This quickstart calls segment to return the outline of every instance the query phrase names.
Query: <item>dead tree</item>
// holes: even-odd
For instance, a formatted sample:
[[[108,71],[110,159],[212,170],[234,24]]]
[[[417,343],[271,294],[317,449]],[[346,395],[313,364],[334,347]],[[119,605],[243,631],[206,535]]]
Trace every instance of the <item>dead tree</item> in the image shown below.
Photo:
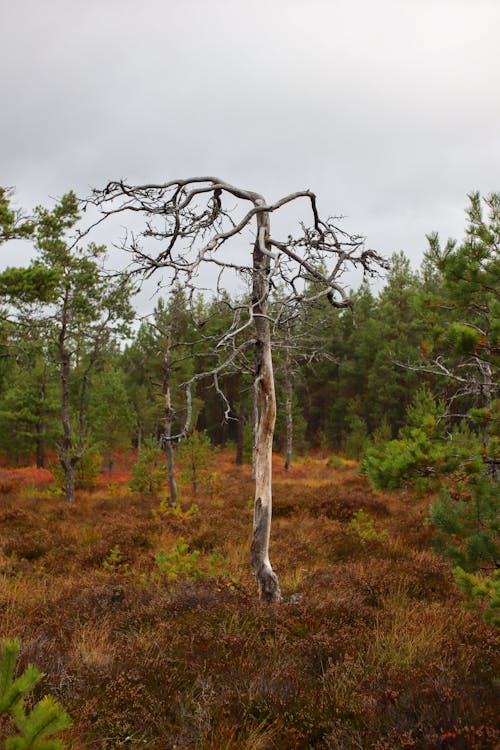
[[[230,406],[218,383],[218,376],[228,368],[236,367],[252,348],[255,359],[255,387],[258,394],[259,415],[255,452],[255,496],[251,561],[261,599],[267,602],[279,601],[281,596],[277,577],[271,566],[269,555],[272,503],[272,451],[276,409],[271,337],[272,323],[268,302],[270,292],[278,283],[288,290],[288,303],[295,306],[304,300],[310,288],[315,299],[326,298],[336,308],[350,307],[352,303],[340,280],[349,267],[360,267],[371,275],[382,260],[375,252],[364,248],[364,238],[343,232],[333,219],[321,220],[315,194],[308,190],[292,193],[270,204],[259,193],[242,189],[210,175],[169,181],[161,184],[130,185],[123,181],[110,182],[104,189],[95,189],[87,203],[98,207],[102,213],[90,228],[112,216],[141,213],[147,221],[139,234],[130,234],[123,239],[122,246],[133,254],[137,270],[149,276],[156,272],[169,273],[168,283],[181,281],[185,289],[199,289],[199,275],[203,268],[211,265],[217,269],[216,291],[222,295],[226,272],[246,277],[252,287],[251,299],[247,305],[235,304],[232,324],[217,344],[219,351],[224,353],[219,364],[209,371],[196,374],[186,385],[187,409],[186,432],[191,418],[191,387],[202,378],[212,378],[215,389],[224,402],[225,413],[229,416]],[[298,201],[305,201],[312,216],[311,227],[302,224],[299,236],[278,240],[271,234],[270,217],[283,207]],[[242,237],[253,228],[253,250],[241,257]],[[231,241],[236,238],[239,244],[231,249]]]

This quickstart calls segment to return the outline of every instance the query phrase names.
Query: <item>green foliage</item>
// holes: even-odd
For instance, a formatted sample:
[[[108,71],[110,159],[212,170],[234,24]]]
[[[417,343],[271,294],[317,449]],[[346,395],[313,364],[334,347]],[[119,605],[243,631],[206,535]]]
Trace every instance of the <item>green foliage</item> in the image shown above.
[[[33,221],[24,217],[20,211],[13,208],[11,204],[13,191],[4,187],[0,187],[0,244],[11,239],[25,239],[31,237],[35,229],[35,226]]]
[[[363,510],[359,509],[354,515],[347,527],[348,533],[358,538],[363,543],[370,541],[384,542],[388,535],[387,529],[379,532],[375,528],[373,519]]]
[[[161,499],[158,509],[153,509],[152,514],[156,521],[168,518],[175,518],[177,519],[188,520],[196,516],[199,512],[199,508],[197,504],[191,504],[191,506],[185,510],[183,510],[179,502],[175,507],[172,507],[167,499]]]
[[[228,578],[230,584],[234,584],[234,580],[230,579],[225,559],[217,550],[212,550],[211,554],[201,556],[198,550],[189,551],[189,547],[182,536],[180,537],[175,546],[170,552],[160,551],[154,556],[158,569],[158,573],[154,573],[152,577],[163,581],[172,582],[181,578],[194,580],[204,578]]]
[[[150,439],[146,440],[132,469],[131,479],[129,484],[130,488],[133,492],[144,493],[155,495],[160,491],[167,477],[167,470],[162,452],[158,445]]]
[[[447,338],[453,350],[460,354],[465,354],[475,352],[479,348],[482,339],[481,334],[478,330],[468,325],[460,323],[453,323],[448,327]]]
[[[430,518],[438,532],[435,542],[436,549],[459,565],[464,570],[470,572],[484,565],[494,567],[500,564],[500,486],[486,476],[473,476],[460,492],[452,496],[448,490],[443,489],[440,498],[430,506]]]
[[[406,424],[399,432],[398,439],[385,442],[374,442],[366,451],[363,461],[363,469],[372,484],[379,489],[398,489],[404,482],[426,479],[447,471],[458,462],[457,446],[458,440],[450,441],[444,434],[438,420],[438,414],[443,405],[437,403],[427,387],[423,387],[417,390],[406,411]]]
[[[0,273],[0,297],[6,298],[10,301],[21,301],[25,303],[33,303],[39,301],[49,303],[55,302],[57,285],[60,281],[60,269],[47,268],[35,261],[27,268],[21,268],[9,267]]]
[[[24,342],[25,355],[10,363],[9,376],[0,394],[0,419],[2,426],[0,433],[0,450],[12,461],[14,456],[27,462],[35,451],[40,459],[44,461],[46,446],[54,446],[59,436],[58,420],[60,407],[59,402],[60,397],[58,385],[56,381],[54,368],[46,362],[46,353],[42,351],[38,342]]]
[[[406,440],[393,440],[381,446],[374,446],[367,449],[362,465],[371,483],[378,489],[396,489],[401,486],[404,481],[411,477],[415,477],[418,473],[425,474],[429,472],[436,457],[433,444],[428,435],[422,430],[413,427],[410,434]]]
[[[75,467],[75,489],[91,490],[95,488],[97,478],[101,475],[102,460],[102,456],[95,446],[89,446]],[[59,462],[49,467],[55,478],[54,489],[62,491],[65,485],[65,473]]]
[[[28,695],[45,675],[35,666],[30,664],[19,677],[14,678],[15,669],[19,647],[18,640],[3,640],[2,645],[2,655],[0,663],[0,714],[6,714],[11,717],[19,733],[6,739],[5,750],[63,750],[64,746],[60,739],[51,739],[51,737],[71,727],[72,721],[63,706],[51,696],[44,696],[30,711],[25,704]]]
[[[191,484],[193,495],[197,496],[198,490],[202,487],[207,488],[213,480],[213,466],[216,453],[216,449],[212,445],[207,433],[194,430],[187,439],[180,443],[177,449],[176,454],[182,466],[181,477],[182,480]]]
[[[349,427],[349,431],[345,439],[345,449],[348,457],[358,460],[363,454],[366,448],[368,441],[368,431],[365,421],[360,417],[355,415],[349,419],[348,425]]]
[[[474,608],[483,608],[483,619],[488,623],[500,627],[500,569],[496,569],[491,577],[472,574],[465,571],[458,565],[454,570],[456,584],[465,596],[469,607]]]
[[[119,572],[125,572],[129,565],[125,561],[119,545],[115,545],[111,550],[107,558],[103,562],[103,568],[108,572],[114,573]]]
[[[125,376],[116,361],[110,360],[98,374],[92,385],[89,407],[89,420],[93,438],[103,454],[111,470],[113,462],[113,452],[128,448],[131,444],[134,422],[133,410],[126,387]]]
[[[168,553],[161,549],[155,556],[155,561],[159,571],[160,578],[169,582],[177,580],[178,578],[197,579],[203,577],[203,572],[198,562],[200,554],[198,550],[189,551],[189,547],[185,542],[181,536],[177,542],[176,546]]]

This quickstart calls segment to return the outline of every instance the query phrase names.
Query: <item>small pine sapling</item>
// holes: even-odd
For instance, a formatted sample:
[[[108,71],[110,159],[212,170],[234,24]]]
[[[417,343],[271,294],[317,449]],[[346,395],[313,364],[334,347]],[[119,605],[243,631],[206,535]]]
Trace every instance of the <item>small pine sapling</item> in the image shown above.
[[[2,641],[2,654],[0,662],[0,714],[11,717],[19,733],[7,738],[5,742],[5,750],[64,750],[64,745],[60,739],[51,739],[51,737],[71,727],[72,721],[63,706],[50,695],[44,697],[30,710],[26,709],[25,701],[26,697],[45,675],[31,663],[19,677],[14,677],[17,658],[19,650],[19,641],[14,639]]]
[[[180,578],[197,579],[203,577],[203,572],[198,563],[199,551],[197,550],[190,552],[187,544],[181,536],[176,545],[169,554],[161,549],[155,556],[155,561],[158,567],[161,578],[168,581],[174,581]]]
[[[382,542],[386,540],[388,535],[387,529],[379,532],[375,528],[373,519],[363,510],[359,509],[354,515],[347,528],[348,533],[359,538],[362,544],[368,541],[373,541]]]
[[[476,574],[468,573],[458,566],[454,570],[455,582],[466,598],[468,607],[473,608],[483,607],[483,618],[486,623],[500,627],[500,569],[496,569],[491,577],[482,577]]]
[[[151,575],[152,580],[160,580],[166,582],[173,582],[179,579],[196,580],[203,578],[226,578],[227,586],[232,587],[237,582],[230,576],[224,556],[216,550],[212,550],[211,554],[201,557],[198,550],[189,551],[189,546],[181,536],[175,547],[168,553],[164,550],[160,550],[155,556],[155,561],[159,571]]]
[[[133,492],[144,493],[155,495],[160,491],[167,477],[167,470],[165,464],[162,459],[162,452],[159,446],[151,440],[147,440],[140,452],[138,458],[133,467],[131,479],[129,484],[130,488]]]
[[[155,520],[160,521],[165,519],[172,518],[183,520],[189,520],[198,514],[199,510],[198,505],[193,503],[190,507],[185,510],[184,511],[179,503],[174,506],[170,505],[169,500],[165,498],[160,501],[158,508],[152,510],[152,515]]]
[[[206,432],[201,432],[194,430],[187,439],[180,444],[177,450],[178,457],[183,467],[181,474],[181,479],[191,484],[193,496],[197,496],[200,487],[211,487],[213,484],[213,466],[216,450],[212,445]]]

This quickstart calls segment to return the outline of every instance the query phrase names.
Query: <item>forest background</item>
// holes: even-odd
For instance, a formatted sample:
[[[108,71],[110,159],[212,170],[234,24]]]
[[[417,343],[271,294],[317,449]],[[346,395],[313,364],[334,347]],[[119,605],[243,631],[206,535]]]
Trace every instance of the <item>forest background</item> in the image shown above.
[[[177,284],[157,295],[153,313],[136,322],[132,305],[136,278],[106,270],[106,247],[74,241],[81,206],[71,192],[50,209],[39,207],[29,216],[14,208],[12,193],[5,189],[0,194],[1,241],[28,239],[37,253],[29,267],[10,267],[0,274],[0,294],[3,300],[0,394],[3,518],[13,533],[2,547],[3,577],[10,627],[19,633],[18,616],[24,609],[36,622],[39,585],[50,580],[51,596],[62,595],[53,575],[75,544],[41,542],[40,513],[53,515],[53,535],[61,523],[82,548],[98,582],[105,575],[121,589],[103,587],[103,596],[191,597],[209,597],[228,614],[242,602],[221,602],[221,591],[248,598],[241,558],[241,492],[252,462],[254,414],[253,361],[242,352],[218,378],[197,378],[200,372],[217,372],[222,355],[214,345],[232,325],[234,308],[248,309],[248,297],[194,295]],[[375,295],[366,279],[352,294],[353,308],[333,309],[321,298],[273,332],[278,405],[275,455],[285,454],[278,475],[278,532],[290,542],[291,520],[299,512],[302,550],[310,570],[287,564],[284,579],[285,602],[301,602],[296,587],[310,589],[304,642],[313,643],[327,584],[332,554],[363,576],[366,556],[373,570],[411,558],[411,576],[422,577],[418,596],[443,599],[448,618],[458,594],[449,565],[439,568],[426,551],[428,542],[454,564],[454,579],[468,606],[479,609],[487,629],[499,624],[499,465],[500,412],[498,396],[500,196],[469,195],[464,239],[443,244],[431,233],[421,270],[415,273],[403,252],[392,255],[382,289]],[[453,664],[439,665],[449,699],[449,716],[415,723],[406,709],[382,729],[385,696],[372,712],[375,673],[391,660],[387,690],[396,696],[395,681],[420,666],[429,680],[435,679],[406,618],[400,631],[406,645],[393,643],[395,623],[360,667],[368,682],[361,682],[362,705],[337,719],[325,707],[314,726],[303,719],[313,709],[294,707],[278,692],[292,713],[284,720],[271,704],[228,725],[199,721],[196,745],[191,740],[191,720],[175,708],[168,737],[185,735],[185,746],[207,747],[241,731],[238,747],[255,747],[256,731],[266,747],[344,747],[346,742],[385,737],[392,747],[398,722],[406,727],[399,746],[423,746],[433,737],[438,745],[493,747],[489,687],[488,631],[479,630],[466,682],[457,677],[466,667],[462,650]],[[387,577],[392,598],[374,603],[375,620],[355,628],[358,638],[382,638],[377,612],[380,604],[408,619],[413,606],[407,598],[408,570],[402,578]],[[70,698],[62,683],[57,692],[84,716],[71,735],[79,743],[94,722],[89,695],[78,691]],[[115,738],[135,722],[132,703],[116,719],[116,707],[100,708],[102,723]],[[102,653],[81,644],[76,651],[93,665],[96,679],[108,665]],[[192,384],[192,426],[185,435],[186,382]],[[150,721],[136,730],[165,748]],[[469,626],[478,620],[470,619],[453,632],[464,648]],[[321,701],[339,711],[339,693],[328,697],[320,683]],[[221,546],[221,522],[239,539]],[[274,289],[269,310],[271,319],[281,303],[279,287]],[[173,502],[173,474],[182,486],[179,503]],[[125,532],[122,505],[126,501],[132,527]],[[449,686],[456,677],[467,695],[460,697]],[[259,633],[266,614],[251,610]],[[18,645],[5,641],[3,653],[16,656]],[[295,556],[297,548],[286,543],[279,554]],[[77,553],[70,576],[82,575]],[[468,723],[456,716],[465,700]],[[313,274],[306,281],[313,299],[316,281]],[[201,588],[190,594],[190,581],[202,579]],[[289,643],[276,651],[279,660],[287,657]],[[96,529],[107,523],[108,544]],[[443,644],[452,634],[448,624],[441,634]],[[72,597],[78,589],[73,578],[67,580]],[[112,537],[131,538],[110,547]],[[70,725],[65,713],[61,714],[61,729]],[[366,617],[357,602],[354,617]],[[240,688],[228,700],[242,700]],[[251,667],[241,663],[242,680]],[[422,692],[424,715],[430,705]],[[204,703],[196,694],[194,711]],[[53,663],[51,680],[61,668]],[[330,533],[320,541],[326,523]]]

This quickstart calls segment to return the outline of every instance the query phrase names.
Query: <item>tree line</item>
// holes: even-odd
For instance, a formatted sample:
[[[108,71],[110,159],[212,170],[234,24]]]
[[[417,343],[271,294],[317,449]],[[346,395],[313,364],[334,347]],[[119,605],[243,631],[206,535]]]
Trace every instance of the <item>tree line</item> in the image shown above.
[[[221,299],[198,295],[193,299],[179,284],[158,295],[152,313],[138,321],[133,305],[135,291],[129,278],[112,276],[101,265],[105,247],[69,248],[65,236],[78,219],[78,203],[71,193],[52,210],[39,209],[32,222],[12,228],[2,214],[2,239],[18,236],[31,237],[37,254],[27,269],[7,268],[0,276],[0,292],[3,303],[0,369],[0,413],[4,428],[0,437],[0,451],[14,466],[34,459],[39,467],[68,440],[68,428],[75,446],[96,449],[103,458],[103,468],[112,468],[113,452],[140,447],[148,437],[160,441],[166,430],[181,433],[186,407],[183,385],[199,372],[213,368],[219,360],[213,344],[231,327],[233,312],[242,300],[225,293]],[[481,198],[472,196],[465,243],[450,243],[440,249],[438,237],[432,235],[419,272],[414,271],[403,251],[392,255],[382,288],[377,294],[365,280],[351,295],[353,307],[331,311],[324,300],[292,318],[276,334],[273,353],[278,401],[275,448],[284,451],[291,412],[294,451],[323,446],[360,459],[368,445],[396,437],[408,420],[408,410],[424,388],[443,408],[441,423],[459,424],[470,408],[491,408],[497,394],[499,315],[498,251],[492,219],[480,218]],[[253,362],[242,357],[219,379],[220,394],[212,383],[197,382],[193,397],[194,427],[207,432],[214,445],[233,443],[241,459],[248,460],[252,446]],[[271,306],[280,306],[280,288],[271,295]],[[468,247],[475,232],[481,249]],[[171,407],[164,402],[169,387]]]
[[[283,450],[288,468],[294,452],[320,447],[362,460],[364,469],[375,486],[395,488],[408,481],[421,484],[452,475],[459,478],[463,489],[496,509],[500,427],[498,388],[500,321],[500,196],[469,195],[464,238],[442,244],[437,234],[430,234],[419,272],[413,270],[403,251],[391,256],[382,288],[375,293],[368,278],[347,296],[334,280],[323,252],[307,260],[298,293],[286,265],[274,281],[268,266],[269,290],[258,292],[259,304],[265,296],[266,312],[256,315],[255,286],[240,294],[203,295],[181,281],[178,272],[186,267],[178,260],[170,287],[157,295],[153,312],[138,321],[133,306],[134,278],[125,274],[112,275],[105,267],[106,248],[91,243],[83,246],[77,229],[81,208],[73,192],[66,195],[51,209],[40,207],[29,217],[12,208],[12,193],[0,191],[0,242],[22,238],[33,243],[35,258],[27,268],[8,268],[0,274],[0,297],[2,301],[0,365],[0,452],[11,465],[35,461],[42,467],[55,452],[65,477],[66,496],[73,498],[78,465],[97,455],[104,469],[112,469],[116,452],[139,449],[151,439],[163,448],[171,466],[176,445],[193,429],[205,432],[214,446],[233,444],[237,463],[253,460],[259,409],[252,339],[248,347],[244,336],[251,318],[265,318],[271,327],[277,403],[274,449]],[[271,241],[262,256],[267,262],[276,248],[295,260],[298,246],[315,251],[326,230],[321,230],[292,245]],[[214,187],[209,216],[188,216],[196,236],[221,219],[220,187]],[[491,563],[499,564],[491,530],[475,543],[483,560],[489,543]],[[450,526],[454,505],[449,495],[434,512]],[[140,195],[141,210],[151,198],[151,191]],[[331,291],[339,292],[341,301],[331,307]],[[467,569],[467,554],[462,551],[456,558]],[[170,494],[175,493],[175,479],[171,471]],[[136,255],[149,258],[141,248],[134,247]],[[341,247],[333,244],[338,262]],[[252,194],[259,217],[259,199]]]

